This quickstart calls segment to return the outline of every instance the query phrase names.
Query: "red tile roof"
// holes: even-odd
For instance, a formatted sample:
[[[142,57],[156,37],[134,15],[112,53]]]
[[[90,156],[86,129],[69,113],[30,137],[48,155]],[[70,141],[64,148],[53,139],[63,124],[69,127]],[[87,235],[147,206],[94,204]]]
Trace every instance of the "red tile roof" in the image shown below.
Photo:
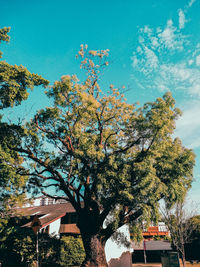
[[[143,232],[143,236],[157,236],[155,235],[162,236],[168,236],[169,234],[169,232],[167,231],[159,231],[159,227],[157,226],[152,226],[148,227],[147,231],[145,231]]]

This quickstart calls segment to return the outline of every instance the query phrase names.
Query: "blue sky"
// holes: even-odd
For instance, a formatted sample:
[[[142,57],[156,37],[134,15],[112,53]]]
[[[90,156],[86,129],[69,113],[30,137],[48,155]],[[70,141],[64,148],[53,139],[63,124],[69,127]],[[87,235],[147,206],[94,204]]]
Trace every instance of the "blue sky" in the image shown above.
[[[127,97],[129,102],[144,102],[153,100],[167,91],[171,91],[176,100],[177,106],[182,109],[183,115],[177,122],[177,129],[174,135],[180,137],[185,145],[193,149],[197,155],[194,176],[195,180],[189,194],[189,198],[200,204],[200,21],[199,17],[200,9],[200,0],[103,0],[59,0],[55,1],[49,0],[36,0],[32,1],[18,0],[0,0],[1,13],[0,20],[0,27],[11,26],[11,40],[9,44],[2,44],[1,49],[4,53],[2,58],[11,64],[24,65],[32,72],[39,74],[53,82],[65,74],[74,74],[83,75],[79,69],[79,62],[74,58],[81,44],[87,44],[90,49],[110,49],[110,64],[104,74],[102,85],[106,88],[111,83],[119,87],[124,85],[128,88]],[[35,89],[28,101],[24,102],[22,107],[18,108],[17,114],[8,109],[9,116],[15,117],[22,111],[24,117],[43,106],[48,104],[41,89]]]

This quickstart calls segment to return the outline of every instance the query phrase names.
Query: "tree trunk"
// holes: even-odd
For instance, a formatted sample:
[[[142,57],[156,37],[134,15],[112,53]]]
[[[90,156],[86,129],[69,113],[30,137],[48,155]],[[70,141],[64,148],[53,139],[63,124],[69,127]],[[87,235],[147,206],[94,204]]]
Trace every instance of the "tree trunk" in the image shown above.
[[[182,261],[183,267],[186,267],[186,262],[184,256],[182,256],[181,260],[182,258]]]
[[[182,253],[181,254],[182,258],[181,256],[182,259],[183,267],[186,267],[185,252],[184,245],[182,245]]]
[[[93,236],[86,235],[82,235],[82,238],[85,250],[86,256],[85,260],[84,261],[81,266],[82,267],[106,267],[108,266],[106,260],[104,248],[105,247],[105,243],[100,241],[102,240],[100,238],[98,235],[91,235]]]

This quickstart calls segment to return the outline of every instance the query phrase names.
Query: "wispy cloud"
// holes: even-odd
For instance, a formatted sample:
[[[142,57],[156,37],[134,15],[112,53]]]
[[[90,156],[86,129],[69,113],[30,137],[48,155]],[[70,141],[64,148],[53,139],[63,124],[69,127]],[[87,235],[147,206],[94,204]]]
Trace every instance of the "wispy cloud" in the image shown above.
[[[163,49],[172,50],[183,50],[184,38],[184,37],[179,31],[173,24],[173,20],[171,19],[167,21],[167,26],[163,29],[165,30],[157,29],[158,34],[157,35],[160,45],[159,50]]]
[[[198,100],[193,102],[184,110],[183,114],[177,122],[177,125],[175,135],[181,138],[186,146],[193,149],[198,148],[200,147],[200,107],[200,101]]]
[[[191,0],[190,2],[189,0],[188,7],[190,8],[194,3],[195,2],[197,1],[195,0]]]
[[[172,19],[167,20],[166,25],[163,27],[152,28],[149,26],[145,26],[139,30],[138,45],[132,56],[132,62],[133,72],[143,74],[144,87],[154,88],[157,86],[161,90],[182,90],[191,96],[195,96],[200,97],[200,43],[197,43],[192,50],[190,44],[190,40],[191,36],[187,36],[182,33],[184,29],[187,21],[185,15],[188,11],[195,1],[191,0],[183,9],[178,9],[178,15],[179,21],[178,26],[175,25]]]
[[[199,54],[196,58],[196,65],[199,66],[200,66],[200,56]]]
[[[184,101],[192,103],[191,106],[187,105],[183,107],[183,116],[178,120],[176,134],[181,137],[186,145],[192,148],[200,147],[200,81],[200,43],[194,44],[194,41],[190,35],[185,35],[185,30],[190,20],[187,17],[189,10],[195,2],[195,0],[190,0],[186,6],[177,10],[177,18],[167,20],[165,25],[154,28],[149,26],[145,26],[139,29],[138,38],[138,43],[137,47],[134,51],[132,57],[133,77],[142,77],[143,86],[152,90],[169,91],[182,93],[182,97],[185,97]],[[178,18],[177,26],[174,22]]]
[[[185,25],[186,21],[185,15],[183,11],[181,10],[183,9],[179,9],[178,13],[179,17],[179,29],[183,29]]]

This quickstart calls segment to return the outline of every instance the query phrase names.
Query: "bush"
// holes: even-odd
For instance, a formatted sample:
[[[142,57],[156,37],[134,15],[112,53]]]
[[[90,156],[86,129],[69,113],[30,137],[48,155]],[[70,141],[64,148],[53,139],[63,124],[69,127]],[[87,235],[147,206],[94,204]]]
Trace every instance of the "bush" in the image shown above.
[[[83,261],[85,257],[85,253],[82,240],[81,237],[65,236],[64,235],[61,239],[60,262],[59,260],[60,267],[61,266],[79,266]]]

